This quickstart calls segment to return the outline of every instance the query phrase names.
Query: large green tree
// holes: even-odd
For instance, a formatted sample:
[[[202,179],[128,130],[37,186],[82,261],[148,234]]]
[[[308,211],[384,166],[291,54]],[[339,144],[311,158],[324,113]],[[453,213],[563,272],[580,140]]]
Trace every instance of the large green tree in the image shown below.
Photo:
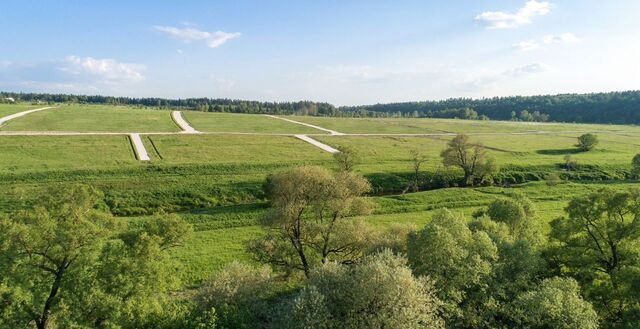
[[[640,191],[603,189],[585,196],[573,199],[566,209],[568,217],[555,219],[552,223],[551,237],[554,244],[553,253],[556,262],[562,266],[562,270],[573,276],[583,285],[585,293],[603,319],[610,324],[638,326],[640,322],[633,319],[640,309],[640,295],[637,291],[638,283],[637,278],[640,272]]]
[[[498,258],[498,250],[488,234],[483,231],[473,231],[468,227],[466,219],[460,214],[455,214],[447,210],[441,210],[433,216],[432,220],[422,229],[410,235],[408,239],[408,257],[410,266],[417,275],[426,275],[433,279],[439,289],[437,295],[444,303],[444,312],[448,327],[458,327],[468,325],[467,321],[472,321],[483,300],[476,297],[488,294],[488,285],[489,279],[492,274],[492,265]]]
[[[371,189],[369,182],[362,177],[346,171],[334,174],[320,167],[298,167],[269,177],[266,184],[266,194],[272,209],[261,224],[268,229],[268,234],[263,238],[250,242],[249,249],[258,260],[281,268],[288,271],[301,270],[308,276],[312,267],[317,264],[332,261],[350,263],[361,257],[372,234],[364,223],[346,217],[369,213],[370,203],[362,197]]]
[[[284,328],[392,328],[443,328],[443,322],[438,313],[440,303],[434,293],[435,289],[432,281],[425,277],[418,278],[412,275],[405,258],[392,254],[389,250],[368,256],[352,266],[329,263],[314,269],[307,284],[293,299],[285,310],[283,318]]]
[[[463,180],[465,184],[470,185],[486,182],[497,171],[497,167],[493,158],[488,155],[482,145],[475,143],[471,143],[468,136],[464,134],[459,134],[447,143],[447,148],[440,153],[445,167],[449,167],[453,166],[462,169],[464,175]]]
[[[599,320],[597,315],[591,304],[583,299],[580,294],[580,288],[578,284],[575,280],[568,278],[556,278],[558,277],[545,280],[537,287],[530,291],[523,293],[517,297],[513,304],[513,313],[517,321],[517,328],[545,329],[543,328],[568,329],[580,328],[583,329],[595,329],[599,328]]]
[[[153,219],[154,223],[144,224],[142,228],[128,229],[100,210],[102,195],[94,189],[86,186],[79,186],[70,189],[50,191],[50,197],[42,197],[42,204],[28,210],[18,212],[0,220],[0,288],[3,298],[0,308],[0,326],[9,327],[31,325],[38,328],[62,328],[78,326],[97,327],[111,327],[134,323],[147,314],[158,311],[160,294],[171,286],[172,268],[171,263],[163,249],[180,242],[190,231],[190,226],[175,218],[162,216]]]

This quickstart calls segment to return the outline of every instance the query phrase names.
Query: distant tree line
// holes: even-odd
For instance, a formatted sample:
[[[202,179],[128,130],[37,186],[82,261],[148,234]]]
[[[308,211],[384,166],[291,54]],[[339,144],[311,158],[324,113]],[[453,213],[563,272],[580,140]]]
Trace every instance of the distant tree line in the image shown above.
[[[438,101],[426,101],[338,107],[324,102],[301,101],[295,102],[267,102],[205,98],[168,99],[160,98],[140,98],[55,94],[0,92],[0,102],[8,98],[26,102],[106,104],[143,106],[217,112],[273,114],[289,114],[319,116],[364,117],[454,118],[476,120],[502,120],[542,122],[547,121],[588,123],[640,124],[640,91],[626,91],[605,93],[499,97],[478,99],[464,98],[455,98]]]
[[[471,109],[476,112],[478,116],[485,116],[495,120],[548,121],[549,117],[552,121],[566,122],[640,124],[640,91],[626,91],[618,92],[583,94],[568,94],[533,96],[519,96],[486,98],[482,99],[456,98],[438,101],[407,102],[348,107],[341,107],[339,111],[358,113],[373,112],[404,116],[439,117],[452,109]]]

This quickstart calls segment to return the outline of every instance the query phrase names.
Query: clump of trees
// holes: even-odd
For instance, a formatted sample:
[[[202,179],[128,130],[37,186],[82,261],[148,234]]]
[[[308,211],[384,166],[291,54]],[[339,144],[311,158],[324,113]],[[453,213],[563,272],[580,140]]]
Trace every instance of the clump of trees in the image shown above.
[[[595,147],[599,142],[597,136],[593,134],[589,133],[582,135],[578,137],[578,143],[576,146],[582,151],[589,151],[595,148]]]
[[[483,184],[489,182],[494,174],[499,170],[493,158],[486,153],[486,149],[479,143],[471,143],[468,136],[463,134],[459,134],[447,143],[447,148],[440,153],[445,167],[457,167],[463,170],[463,182],[467,185]]]
[[[35,327],[40,329],[74,327],[112,327],[124,323],[135,323],[162,311],[161,305],[167,291],[176,287],[176,274],[167,250],[182,243],[191,232],[191,227],[175,215],[160,215],[142,223],[137,227],[130,227],[119,222],[103,211],[102,196],[100,192],[87,186],[77,186],[70,189],[52,191],[41,199],[41,203],[30,210],[17,212],[0,219],[0,327]]]

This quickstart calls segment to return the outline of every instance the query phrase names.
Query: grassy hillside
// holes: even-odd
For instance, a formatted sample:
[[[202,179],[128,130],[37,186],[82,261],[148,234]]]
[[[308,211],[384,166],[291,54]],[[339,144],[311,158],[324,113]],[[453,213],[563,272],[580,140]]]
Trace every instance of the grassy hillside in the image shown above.
[[[8,122],[0,129],[7,131],[64,131],[87,132],[176,132],[181,131],[170,117],[170,111],[160,110],[137,109],[130,107],[125,107],[89,105],[62,105],[53,109],[34,113]]]

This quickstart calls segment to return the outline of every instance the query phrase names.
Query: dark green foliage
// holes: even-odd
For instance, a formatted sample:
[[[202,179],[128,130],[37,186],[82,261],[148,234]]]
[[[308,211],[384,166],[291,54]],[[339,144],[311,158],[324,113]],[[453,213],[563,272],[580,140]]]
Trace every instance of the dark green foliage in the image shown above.
[[[548,115],[552,120],[562,122],[607,123],[622,124],[640,124],[640,91],[627,91],[623,92],[598,93],[590,94],[563,94],[553,95],[498,97],[481,99],[459,98],[437,101],[413,102],[370,105],[340,108],[340,110],[361,113],[373,112],[388,115],[397,113],[406,115],[418,112],[421,117],[451,109],[461,109],[468,108],[472,109],[480,115],[485,115],[494,120],[510,120],[518,117],[513,109],[517,109],[518,113],[526,109],[530,113],[538,112],[542,115]]]
[[[578,137],[578,143],[576,146],[582,151],[589,151],[595,148],[595,147],[598,143],[598,139],[596,135],[588,133],[582,135]]]

